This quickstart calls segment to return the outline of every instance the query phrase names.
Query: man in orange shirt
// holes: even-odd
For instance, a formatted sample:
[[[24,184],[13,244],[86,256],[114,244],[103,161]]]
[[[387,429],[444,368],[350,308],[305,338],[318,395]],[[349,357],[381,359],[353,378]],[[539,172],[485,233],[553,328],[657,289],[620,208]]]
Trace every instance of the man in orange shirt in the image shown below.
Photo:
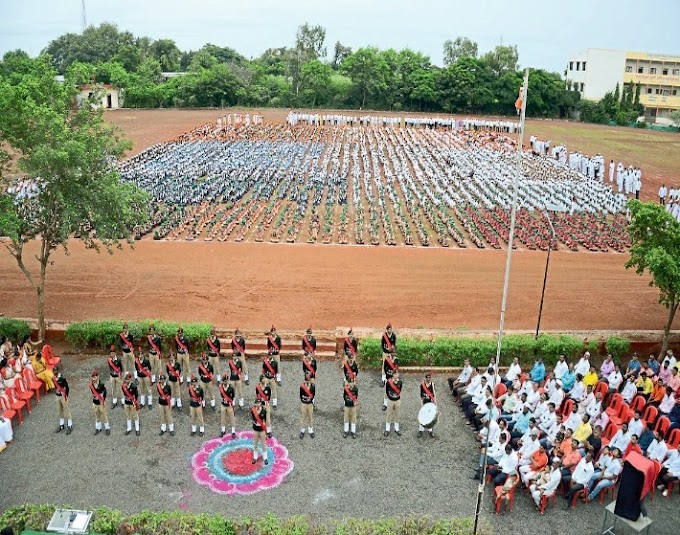
[[[545,446],[541,445],[531,456],[531,460],[530,464],[519,467],[520,474],[525,485],[529,486],[528,482],[534,479],[536,474],[542,470],[548,464],[548,459]]]
[[[664,397],[666,393],[666,387],[664,383],[663,379],[659,378],[653,389],[648,401],[648,404],[658,407]]]
[[[575,439],[571,439],[571,451],[562,458],[562,482],[568,487],[572,477],[572,474],[577,465],[582,459],[580,452],[578,450],[578,443]]]

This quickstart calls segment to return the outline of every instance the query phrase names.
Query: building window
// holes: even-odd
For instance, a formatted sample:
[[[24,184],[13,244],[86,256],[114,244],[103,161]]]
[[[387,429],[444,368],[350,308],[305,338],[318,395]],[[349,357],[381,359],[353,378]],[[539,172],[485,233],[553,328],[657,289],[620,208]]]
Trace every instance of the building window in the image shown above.
[[[653,67],[651,68],[650,69],[650,74],[654,75],[657,74],[657,69]]]
[[[673,69],[673,71],[672,71],[674,76],[676,76],[680,75],[680,69]]]
[[[644,67],[640,67],[642,66],[638,67],[637,72],[639,74],[643,74],[644,72]]]
[[[668,74],[668,69],[666,68],[664,68],[662,72],[662,75],[667,76]]]
[[[665,96],[669,96],[670,93],[668,89],[664,89],[662,92],[662,95]]]
[[[631,66],[626,66],[626,73],[632,73],[633,69],[633,67]]]
[[[585,71],[586,71],[586,62],[583,62],[582,65],[582,70]]]
[[[655,94],[658,95],[659,95],[661,91],[659,90],[661,89],[657,88],[655,90]]]
[[[569,63],[569,70],[571,71],[575,70],[572,68],[574,67],[574,63],[575,62],[571,61]]]
[[[652,94],[652,88],[647,88],[647,94]]]
[[[580,71],[580,62],[576,62],[576,71]]]
[[[583,92],[584,92],[584,83],[580,83],[580,91]]]
[[[677,89],[673,89],[671,93],[672,93],[672,96],[677,96]]]

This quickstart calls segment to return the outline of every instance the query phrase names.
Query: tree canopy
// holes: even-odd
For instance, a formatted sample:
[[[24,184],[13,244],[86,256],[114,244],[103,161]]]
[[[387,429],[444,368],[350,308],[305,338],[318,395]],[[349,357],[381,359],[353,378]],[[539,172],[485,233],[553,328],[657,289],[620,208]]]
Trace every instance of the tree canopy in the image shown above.
[[[40,336],[44,336],[44,288],[46,271],[55,249],[59,246],[66,248],[68,239],[76,233],[88,247],[98,250],[102,246],[110,251],[123,240],[130,237],[133,226],[144,222],[146,215],[146,195],[132,186],[121,183],[113,162],[130,146],[120,135],[118,130],[103,121],[101,109],[95,105],[96,91],[92,101],[76,106],[76,87],[73,81],[57,82],[49,56],[41,56],[36,59],[12,55],[9,62],[4,57],[0,70],[0,145],[3,149],[3,161],[8,162],[5,147],[12,150],[20,176],[10,181],[10,188],[0,191],[0,235],[10,238],[6,246],[37,296]],[[24,247],[31,242],[38,242],[38,275],[24,253]],[[83,76],[83,69],[75,69],[74,77]]]
[[[631,216],[629,231],[631,239],[630,257],[624,266],[628,269],[633,267],[638,275],[648,272],[651,276],[650,285],[659,289],[659,301],[668,311],[668,319],[664,329],[662,350],[664,354],[668,346],[668,338],[680,300],[680,223],[667,212],[664,207],[655,203],[632,200],[629,205]]]

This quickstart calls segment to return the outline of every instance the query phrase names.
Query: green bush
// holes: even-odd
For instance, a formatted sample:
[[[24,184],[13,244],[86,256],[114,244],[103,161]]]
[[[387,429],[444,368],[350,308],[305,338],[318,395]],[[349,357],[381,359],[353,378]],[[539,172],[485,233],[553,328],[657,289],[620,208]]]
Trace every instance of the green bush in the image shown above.
[[[6,336],[10,341],[14,343],[19,341],[26,336],[30,336],[31,330],[29,325],[26,321],[7,318],[0,318],[0,335]]]
[[[253,520],[246,518],[237,521],[218,514],[198,514],[175,511],[154,512],[146,511],[126,516],[122,512],[101,507],[94,512],[90,525],[92,532],[104,535],[115,535],[122,525],[128,525],[136,535],[235,535],[242,532],[252,535],[458,535],[470,533],[472,526],[472,518],[455,518],[443,520],[433,520],[425,516],[412,516],[404,518],[381,518],[376,520],[357,518],[346,518],[340,521],[326,520],[323,525],[312,525],[306,516],[296,516],[280,519],[271,514]],[[27,504],[5,510],[0,517],[0,525],[13,527],[17,534],[24,530],[45,531],[56,506]],[[492,532],[484,520],[480,526],[479,534],[488,535]]]
[[[462,366],[464,359],[469,358],[472,366],[486,367],[495,358],[497,351],[497,339],[489,337],[472,338],[462,337],[438,337],[432,341],[407,338],[399,338],[397,344],[399,360],[402,366]],[[582,339],[568,335],[551,335],[545,334],[536,339],[531,335],[508,335],[503,338],[500,361],[501,365],[509,365],[515,356],[525,363],[533,360],[535,354],[543,357],[546,365],[554,365],[561,354],[571,359],[576,357],[586,348],[595,356],[598,352],[598,343],[590,341],[586,346]],[[379,366],[381,361],[381,339],[369,338],[359,341],[359,358],[363,366],[370,368]]]
[[[81,348],[92,347],[105,348],[112,344],[119,345],[119,336],[124,322],[119,320],[105,320],[99,321],[76,322],[69,324],[66,330],[66,340],[74,346]],[[176,322],[168,322],[161,320],[146,320],[138,322],[128,321],[128,326],[135,339],[139,340],[148,333],[149,324],[154,324],[156,331],[162,339],[164,348],[168,348],[168,343],[173,339],[180,324]],[[207,323],[186,323],[181,326],[192,344],[209,337],[211,325]]]
[[[607,339],[606,343],[606,347],[607,353],[612,355],[614,359],[618,361],[626,354],[630,352],[631,345],[629,340],[623,338],[612,336]]]

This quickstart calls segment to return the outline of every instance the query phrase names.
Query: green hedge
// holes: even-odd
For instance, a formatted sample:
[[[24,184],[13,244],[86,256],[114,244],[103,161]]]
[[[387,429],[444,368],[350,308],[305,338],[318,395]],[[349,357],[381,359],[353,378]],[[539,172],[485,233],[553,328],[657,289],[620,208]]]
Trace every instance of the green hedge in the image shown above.
[[[116,320],[76,322],[68,325],[65,335],[68,342],[78,348],[92,347],[105,348],[112,344],[119,345],[119,335],[125,322]],[[149,324],[154,324],[157,333],[163,339],[164,347],[175,335],[180,324],[176,322],[168,322],[160,320],[146,320],[138,322],[127,321],[129,329],[137,341],[148,333]],[[210,333],[211,325],[207,323],[182,323],[183,330],[192,343],[207,338]]]
[[[621,357],[629,353],[630,353],[631,345],[630,340],[613,336],[608,338],[606,342],[606,347],[607,353],[612,355],[616,361],[620,361]]]
[[[6,336],[12,343],[16,343],[26,336],[30,336],[31,329],[27,321],[17,320],[9,318],[0,318],[0,335]]]
[[[462,366],[464,359],[468,357],[473,366],[485,366],[495,357],[497,350],[497,338],[440,337],[431,341],[404,337],[398,340],[397,347],[401,366]],[[596,355],[598,347],[596,342],[585,343],[582,339],[568,335],[551,335],[545,334],[536,339],[531,335],[508,335],[503,338],[501,353],[501,365],[509,365],[514,357],[518,357],[524,363],[534,358],[534,354],[542,356],[546,365],[554,365],[562,353],[568,358],[575,358],[587,349]],[[364,367],[378,367],[381,361],[381,339],[370,338],[359,341],[359,357]]]
[[[230,519],[217,514],[198,514],[175,511],[169,512],[156,512],[146,511],[127,516],[116,510],[102,508],[95,511],[89,526],[92,532],[104,535],[115,535],[119,533],[133,533],[137,535],[235,535],[241,533],[252,535],[463,535],[472,532],[472,518],[456,518],[444,520],[433,520],[427,517],[385,518],[375,520],[348,518],[336,522],[325,520],[323,525],[312,525],[307,516],[296,516],[280,519],[271,514],[260,518]],[[24,505],[19,507],[7,509],[0,517],[0,526],[10,525],[18,534],[25,530],[45,531],[51,517],[56,507],[43,505]],[[482,521],[479,533],[485,535],[491,534],[488,524]]]

